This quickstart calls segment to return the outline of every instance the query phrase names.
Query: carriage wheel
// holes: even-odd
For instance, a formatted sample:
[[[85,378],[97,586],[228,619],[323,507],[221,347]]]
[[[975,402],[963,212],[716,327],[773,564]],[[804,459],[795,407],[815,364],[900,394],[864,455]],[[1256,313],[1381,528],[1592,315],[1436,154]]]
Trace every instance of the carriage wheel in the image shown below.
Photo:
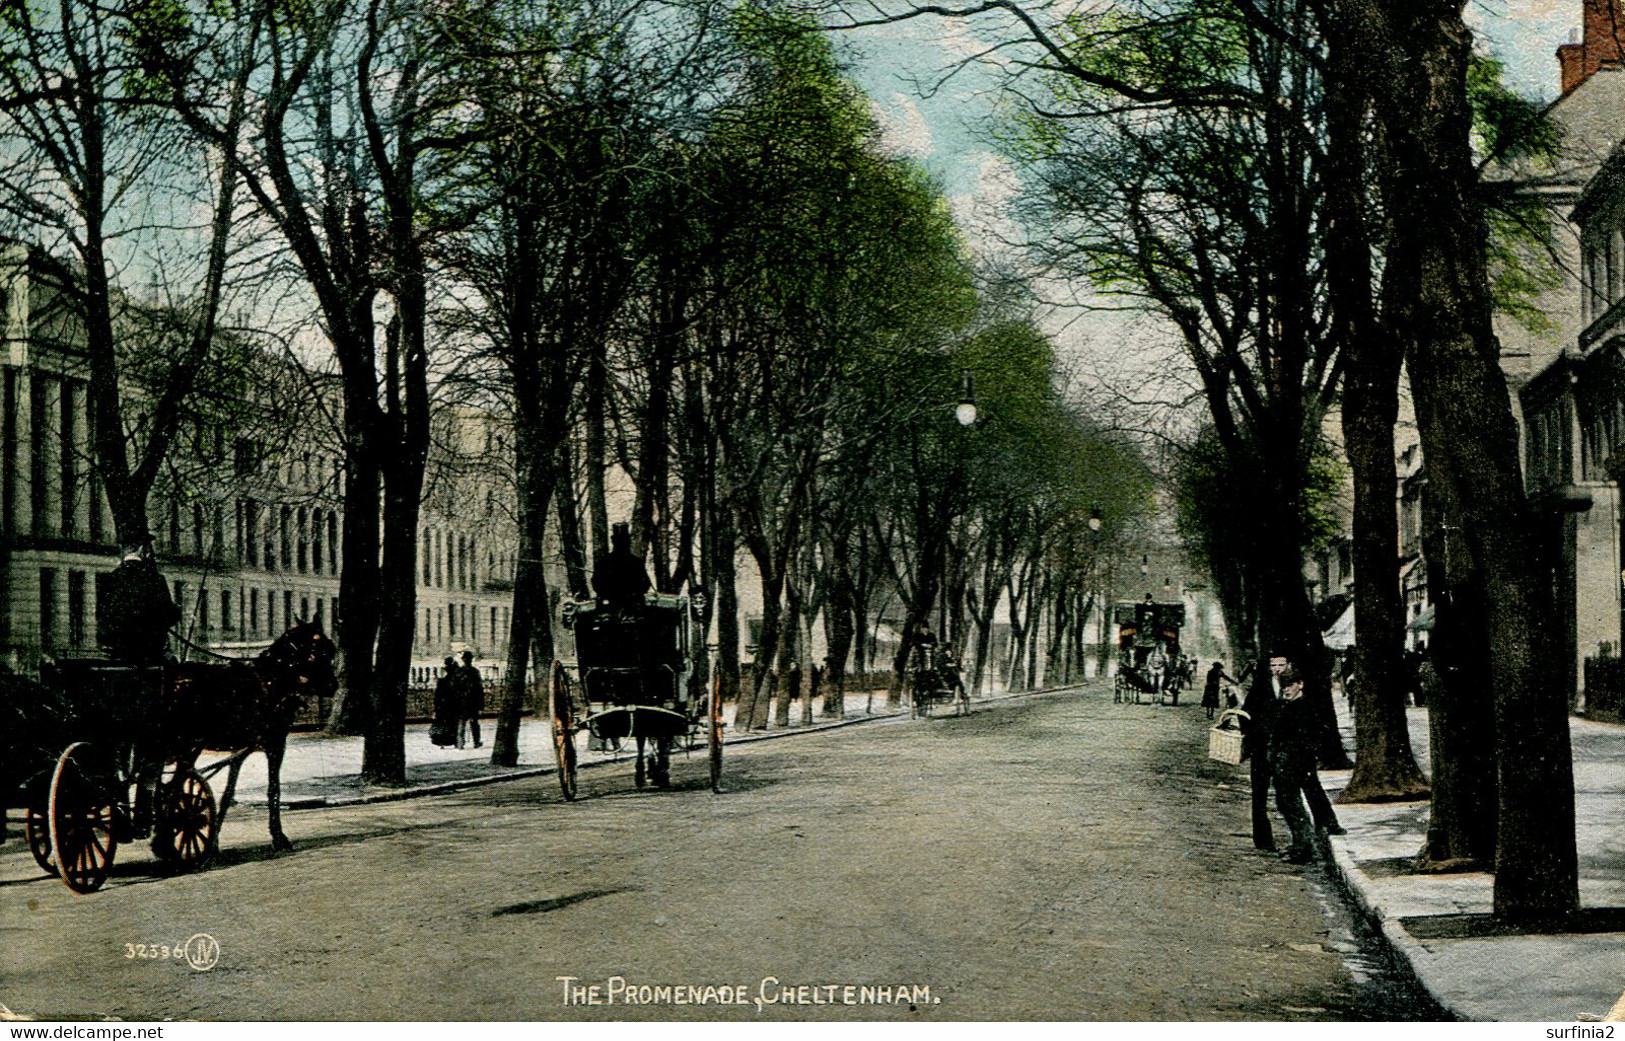
[[[86,765],[92,761],[92,747],[83,741],[69,746],[59,759],[51,783],[48,807],[49,829],[53,854],[63,882],[76,893],[91,893],[104,883],[116,853],[117,841],[114,831],[115,808],[109,797],[106,786],[95,778]]]
[[[723,747],[723,722],[721,698],[721,678],[719,674],[713,678],[708,714],[708,733],[710,781],[712,792],[720,794]]]
[[[567,802],[577,798],[576,755],[574,737],[573,706],[571,702],[566,674],[562,663],[555,658],[551,685],[552,719],[555,752],[562,793]]]
[[[217,812],[215,800],[207,783],[193,768],[178,763],[174,776],[158,788],[152,849],[159,858],[181,871],[197,870],[205,866],[215,855],[217,834]]]
[[[53,855],[51,843],[48,808],[31,804],[27,809],[25,829],[29,849],[39,867],[52,877],[59,875]]]

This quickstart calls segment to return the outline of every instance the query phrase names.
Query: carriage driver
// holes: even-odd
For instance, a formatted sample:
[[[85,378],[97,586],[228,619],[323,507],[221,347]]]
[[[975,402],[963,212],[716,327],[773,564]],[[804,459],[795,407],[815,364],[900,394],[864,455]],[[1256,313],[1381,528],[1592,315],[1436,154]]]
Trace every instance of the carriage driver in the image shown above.
[[[127,544],[122,548],[120,564],[108,577],[98,602],[98,642],[115,662],[132,666],[150,666],[163,662],[167,634],[180,620],[181,612],[171,597],[168,585],[154,563],[149,535],[140,541]]]
[[[631,552],[629,524],[618,521],[612,528],[611,551],[595,561],[591,581],[595,596],[613,606],[638,605],[651,586],[642,558]]]

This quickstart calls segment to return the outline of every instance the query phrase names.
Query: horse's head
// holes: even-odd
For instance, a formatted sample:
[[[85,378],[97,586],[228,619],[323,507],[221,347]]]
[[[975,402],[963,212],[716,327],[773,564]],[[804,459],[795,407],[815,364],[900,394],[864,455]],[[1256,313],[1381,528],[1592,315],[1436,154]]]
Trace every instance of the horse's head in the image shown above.
[[[277,638],[259,658],[262,664],[268,666],[302,695],[332,696],[337,688],[337,680],[333,665],[336,649],[331,639],[326,636],[319,623],[300,621]]]

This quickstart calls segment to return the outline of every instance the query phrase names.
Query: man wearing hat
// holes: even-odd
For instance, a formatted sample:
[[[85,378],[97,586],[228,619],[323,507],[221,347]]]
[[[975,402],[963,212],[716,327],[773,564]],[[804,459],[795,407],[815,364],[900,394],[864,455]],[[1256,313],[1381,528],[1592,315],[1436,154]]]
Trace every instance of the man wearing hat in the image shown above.
[[[142,540],[125,545],[121,552],[121,562],[108,577],[98,601],[97,620],[97,641],[115,661],[135,666],[148,666],[162,663],[168,631],[180,621],[180,611],[153,559],[149,541]]]
[[[473,663],[473,653],[465,649],[462,653],[461,679],[462,683],[462,712],[464,716],[464,723],[475,748],[482,747],[482,738],[479,719],[484,707],[484,694],[483,683],[479,670]],[[464,727],[459,727],[460,748]]]
[[[625,522],[618,522],[612,527],[611,551],[595,561],[591,581],[595,596],[614,606],[638,605],[651,586],[642,558],[632,552],[629,527]]]

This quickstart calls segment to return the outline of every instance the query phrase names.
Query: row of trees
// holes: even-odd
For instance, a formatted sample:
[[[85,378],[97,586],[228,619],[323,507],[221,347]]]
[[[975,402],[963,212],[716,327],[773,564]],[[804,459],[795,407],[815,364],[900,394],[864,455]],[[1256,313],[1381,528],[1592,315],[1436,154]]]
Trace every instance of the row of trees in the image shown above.
[[[1434,645],[1448,688],[1434,709],[1431,861],[1494,864],[1496,912],[1521,919],[1559,916],[1577,906],[1571,764],[1563,689],[1540,679],[1554,649],[1541,625],[1551,611],[1550,564],[1528,548],[1542,544],[1521,485],[1512,414],[1490,324],[1497,289],[1531,288],[1538,279],[1497,270],[1491,259],[1539,252],[1491,248],[1490,224],[1507,198],[1480,185],[1480,163],[1551,146],[1551,136],[1474,55],[1458,0],[1142,0],[1061,15],[1007,0],[956,8],[915,7],[880,21],[937,13],[977,20],[1021,110],[1006,134],[1008,152],[1023,168],[1032,254],[1048,273],[1133,302],[1167,321],[1180,338],[1206,405],[1206,431],[1183,467],[1188,510],[1243,650],[1283,651],[1311,668],[1312,691],[1330,717],[1328,665],[1301,575],[1322,514],[1324,422],[1339,409],[1355,492],[1357,763],[1345,799],[1407,799],[1427,793],[1405,731],[1393,444],[1402,364],[1410,377],[1435,508],[1429,529],[1454,535],[1449,553],[1431,547],[1430,583],[1438,609]],[[1342,759],[1329,726],[1325,762]],[[869,11],[843,24],[875,22]]]
[[[847,662],[867,670],[865,633],[891,595],[905,618],[891,697],[900,699],[910,645],[934,620],[949,641],[974,648],[977,681],[993,666],[990,635],[1000,602],[1019,624],[1007,668],[1018,686],[1036,681],[1040,650],[1052,676],[1078,671],[1102,553],[1141,506],[1147,484],[1134,453],[1096,428],[1059,394],[1054,351],[1021,304],[986,292],[934,183],[881,146],[867,100],[843,79],[827,41],[766,7],[701,0],[483,4],[365,0],[11,4],[0,16],[0,206],[15,233],[69,256],[55,286],[82,312],[93,399],[95,462],[121,540],[149,531],[148,501],[187,426],[211,420],[197,391],[227,342],[279,340],[311,372],[342,456],[341,695],[331,725],[367,735],[363,775],[381,783],[403,780],[405,689],[414,639],[418,533],[437,408],[469,404],[504,418],[519,546],[508,669],[493,758],[513,762],[526,675],[554,654],[545,545],[563,546],[567,593],[586,595],[590,559],[606,550],[615,480],[631,487],[633,533],[661,590],[704,589],[724,686],[752,727],[790,711],[770,666],[740,686],[738,581],[758,575],[764,608],[755,658],[765,666],[807,656],[816,619],[826,628],[830,707],[839,708]],[[142,355],[121,335],[122,281],[167,286],[185,348]],[[966,430],[951,417],[964,372],[975,378],[983,420]]]

